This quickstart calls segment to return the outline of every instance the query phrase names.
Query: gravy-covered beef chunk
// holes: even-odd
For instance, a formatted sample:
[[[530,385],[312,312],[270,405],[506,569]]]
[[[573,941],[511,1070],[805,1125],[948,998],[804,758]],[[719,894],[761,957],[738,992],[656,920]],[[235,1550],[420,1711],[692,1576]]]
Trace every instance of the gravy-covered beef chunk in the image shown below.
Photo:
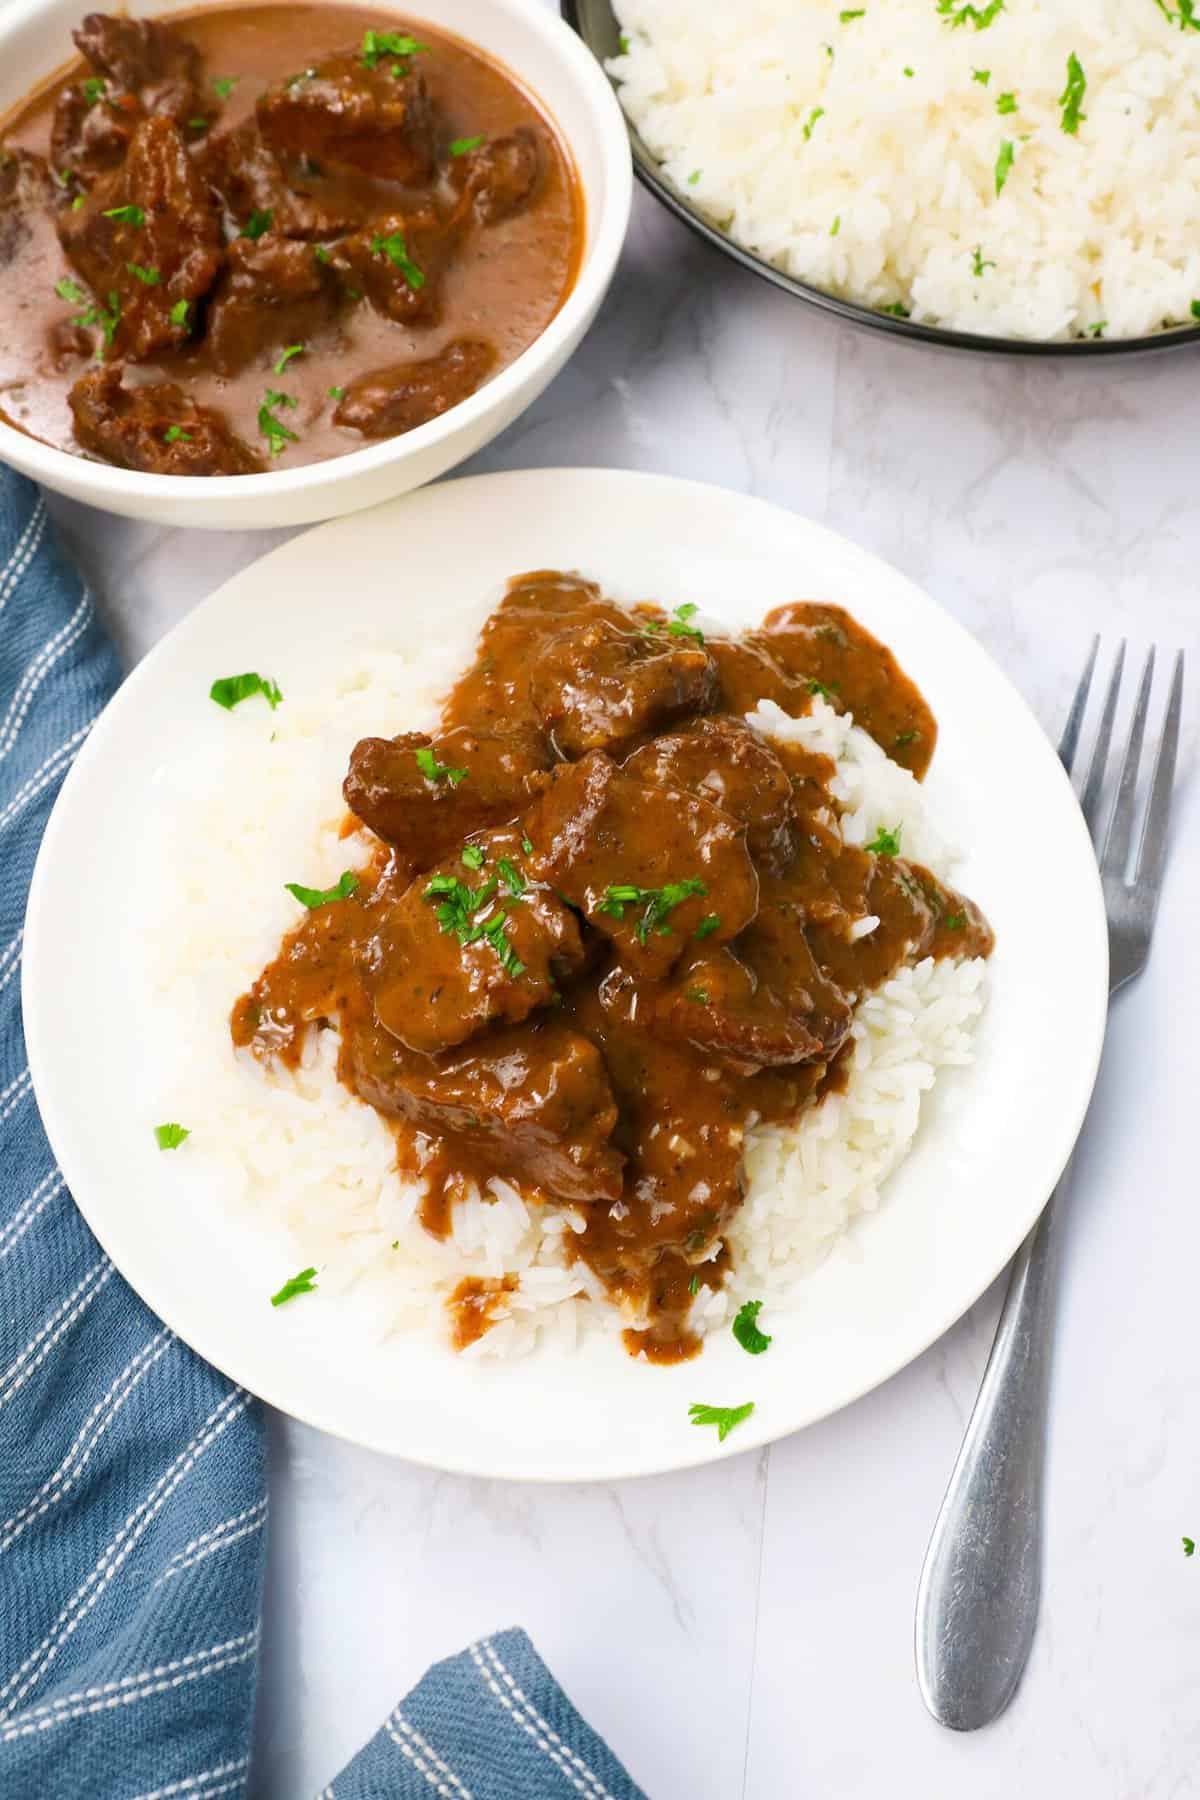
[[[0,152],[0,270],[9,267],[30,239],[35,215],[44,214],[54,203],[55,185],[46,164],[41,158],[24,151]]]
[[[146,115],[135,94],[99,92],[96,86],[98,77],[64,89],[57,103],[51,139],[51,154],[55,168],[65,173],[90,177],[113,168],[123,159],[138,125]]]
[[[208,338],[215,367],[223,374],[234,374],[267,352],[273,360],[284,345],[306,342],[331,322],[337,309],[338,287],[331,269],[316,258],[311,244],[267,234],[255,240],[240,236],[227,247],[225,268],[214,292],[208,316]]]
[[[393,212],[374,219],[366,226],[342,239],[334,252],[334,264],[349,282],[360,290],[379,313],[398,323],[421,326],[434,324],[440,313],[443,273],[453,249],[456,233],[430,206],[404,214]]]
[[[534,847],[529,863],[535,874],[585,914],[590,924],[612,940],[622,962],[636,974],[663,976],[697,935],[715,945],[731,940],[756,916],[759,881],[746,848],[745,827],[703,800],[664,788],[650,787],[623,774],[602,753],[592,753],[579,762],[556,770],[549,788],[526,817],[526,832]]]
[[[79,442],[87,449],[118,466],[158,474],[204,476],[256,473],[264,467],[258,457],[233,433],[222,414],[198,404],[176,384],[163,382],[128,389],[122,386],[122,369],[118,363],[95,368],[76,382],[69,397]]]
[[[587,1038],[550,1017],[533,1026],[501,1030],[475,1044],[435,1059],[412,1055],[379,1028],[355,1036],[349,1077],[358,1093],[382,1110],[410,1121],[425,1133],[451,1135],[450,1150],[484,1181],[495,1173],[529,1181],[537,1189],[566,1202],[616,1201],[622,1192],[624,1158],[611,1142],[618,1114],[601,1054]]]
[[[400,364],[364,375],[347,388],[335,411],[335,423],[358,430],[367,437],[384,437],[407,431],[441,415],[476,390],[494,367],[497,354],[491,345],[479,340],[457,340],[433,357]]]
[[[701,719],[687,729],[658,736],[633,754],[622,765],[626,773],[651,784],[680,790],[707,800],[746,825],[748,843],[754,855],[767,858],[786,856],[790,844],[792,817],[792,785],[786,770],[770,745],[743,721],[722,715]]]
[[[386,56],[367,67],[368,53],[362,50],[330,57],[269,88],[257,101],[257,119],[264,141],[280,156],[302,156],[330,169],[348,169],[412,186],[429,184],[435,168],[434,113],[422,74],[405,58]]]
[[[449,166],[451,180],[457,190],[467,197],[477,217],[486,224],[510,216],[528,204],[537,186],[541,169],[541,154],[537,134],[529,128],[520,128],[514,133],[486,142],[470,152],[452,160]]]
[[[208,293],[223,263],[216,212],[176,127],[166,118],[152,117],[138,127],[123,167],[94,186],[82,210],[62,213],[58,230],[68,257],[110,311],[109,339],[116,353],[137,361],[182,344],[191,334],[196,302]]]
[[[236,236],[253,220],[267,220],[269,230],[281,237],[328,240],[359,226],[369,205],[367,195],[358,195],[349,183],[329,181],[302,161],[286,172],[275,155],[260,139],[253,119],[231,131],[214,134],[207,138],[195,161],[204,179],[220,197],[226,216],[228,236]]]
[[[200,88],[200,57],[195,45],[176,29],[162,22],[94,13],[87,15],[73,35],[76,46],[97,74],[119,91],[137,92],[147,112],[161,111],[180,119],[203,110]]]
[[[552,637],[542,645],[531,675],[530,693],[536,709],[557,748],[565,757],[581,756],[592,750],[608,749],[664,727],[685,714],[705,710],[716,688],[711,659],[702,647],[665,643],[653,634],[621,628],[602,618]]]
[[[408,1048],[431,1055],[463,1043],[496,1023],[517,1024],[556,997],[559,982],[584,963],[584,950],[576,917],[546,886],[531,880],[521,832],[508,828],[477,836],[456,855],[417,877],[397,903],[384,911],[368,951],[368,985],[378,1022]]]
[[[433,738],[417,732],[392,739],[366,738],[354,746],[343,791],[346,804],[359,819],[393,848],[409,867],[428,867],[474,833],[490,825],[508,823],[527,808],[550,758],[543,739],[527,728],[507,733],[474,730],[467,726],[453,728]]]

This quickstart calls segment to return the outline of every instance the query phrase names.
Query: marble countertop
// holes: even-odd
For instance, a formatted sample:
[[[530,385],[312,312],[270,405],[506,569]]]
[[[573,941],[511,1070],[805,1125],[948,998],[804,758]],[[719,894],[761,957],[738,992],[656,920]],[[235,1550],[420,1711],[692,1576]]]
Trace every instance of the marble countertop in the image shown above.
[[[1195,1704],[1200,1565],[1183,1560],[1180,1534],[1200,1535],[1200,1367],[1193,1328],[1200,1234],[1191,1125],[1197,1064],[1179,1021],[1200,980],[1193,896],[1200,887],[1200,799],[1195,778],[1198,686],[1194,683],[1170,880],[1150,972],[1118,1001],[1068,1221],[1055,1385],[1044,1606],[1036,1649],[1018,1698],[998,1725],[968,1738],[941,1731],[924,1712],[913,1676],[912,1607],[923,1551],[992,1339],[999,1286],[911,1368],[843,1414],[779,1444],[700,1472],[607,1486],[528,1488],[429,1474],[273,1420],[273,1516],[256,1796],[292,1800],[326,1783],[430,1661],[495,1628],[520,1622],[652,1799],[1000,1800],[1082,1794],[1093,1800],[1172,1800],[1200,1793],[1200,1708]],[[1195,649],[1200,642],[1195,355],[1077,366],[975,361],[908,348],[827,322],[717,257],[639,192],[629,245],[607,305],[579,354],[531,411],[464,471],[577,464],[646,468],[726,484],[809,514],[891,559],[973,630],[1055,732],[1092,634]],[[285,534],[210,535],[151,529],[59,502],[55,508],[131,663],[200,598]],[[1055,910],[1052,874],[1029,871],[1045,888],[1047,931],[1071,930]]]

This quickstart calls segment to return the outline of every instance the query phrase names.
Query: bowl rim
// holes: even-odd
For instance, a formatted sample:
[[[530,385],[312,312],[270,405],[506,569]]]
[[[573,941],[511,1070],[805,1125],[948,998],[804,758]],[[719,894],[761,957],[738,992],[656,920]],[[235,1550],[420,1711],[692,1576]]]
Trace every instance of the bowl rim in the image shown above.
[[[569,292],[546,327],[518,357],[484,386],[439,417],[410,431],[319,462],[254,474],[221,477],[168,475],[125,469],[56,448],[0,418],[0,460],[58,491],[86,489],[86,501],[101,507],[131,498],[192,503],[200,510],[207,496],[213,503],[310,495],[370,474],[395,462],[432,450],[516,399],[533,370],[570,353],[607,289],[624,244],[632,203],[632,171],[625,117],[611,81],[581,38],[553,10],[528,5],[526,0],[481,0],[485,4],[532,32],[578,79],[583,98],[597,126],[603,162],[603,204],[580,182],[584,203],[596,227]],[[47,8],[47,0],[10,0],[0,11],[0,47]],[[556,113],[527,82],[530,92],[571,149],[571,142]],[[418,0],[413,17],[425,17],[433,0]],[[157,16],[151,4],[146,16]]]
[[[1120,339],[1029,340],[968,332],[898,317],[837,296],[794,277],[735,242],[670,183],[622,107],[636,174],[643,186],[697,235],[755,275],[796,298],[861,330],[880,332],[922,347],[1007,357],[1057,358],[1147,355],[1200,343],[1200,325],[1174,328],[1148,336]],[[616,98],[617,88],[582,21],[579,0],[560,0],[561,17],[578,35],[608,79]]]

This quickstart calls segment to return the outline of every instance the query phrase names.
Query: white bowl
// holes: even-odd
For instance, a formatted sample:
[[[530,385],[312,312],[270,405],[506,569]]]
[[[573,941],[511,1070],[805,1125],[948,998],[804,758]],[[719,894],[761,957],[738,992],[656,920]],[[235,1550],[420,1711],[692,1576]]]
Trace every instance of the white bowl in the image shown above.
[[[608,80],[591,54],[555,14],[527,0],[438,0],[434,25],[484,49],[525,83],[552,116],[575,158],[586,209],[584,256],[573,290],[545,331],[514,363],[446,415],[400,436],[329,461],[258,475],[220,478],[170,477],[123,470],[54,449],[0,421],[0,459],[59,493],[115,513],[164,525],[224,529],[260,528],[311,523],[365,508],[423,485],[474,454],[516,419],[545,388],[580,343],[608,289],[623,244],[631,205],[631,162],[625,123]],[[69,59],[71,32],[99,0],[9,0],[0,6],[0,114],[5,113]],[[160,17],[195,9],[194,0],[132,0],[130,13]],[[418,22],[430,0],[417,0],[403,15]]]

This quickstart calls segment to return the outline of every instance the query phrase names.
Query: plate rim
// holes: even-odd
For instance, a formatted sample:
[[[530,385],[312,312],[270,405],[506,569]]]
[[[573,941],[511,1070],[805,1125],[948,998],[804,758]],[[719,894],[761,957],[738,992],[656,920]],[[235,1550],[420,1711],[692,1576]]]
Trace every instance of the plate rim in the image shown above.
[[[570,1473],[551,1466],[500,1465],[494,1460],[397,1443],[393,1434],[346,1429],[321,1406],[303,1407],[270,1380],[246,1389],[278,1411],[320,1431],[404,1461],[458,1475],[540,1483],[579,1483],[628,1479],[702,1466],[756,1450],[820,1422],[865,1397],[914,1362],[964,1316],[1005,1268],[1038,1219],[1066,1167],[1083,1128],[1103,1053],[1108,1009],[1108,944],[1103,894],[1097,866],[1091,889],[1102,954],[1096,973],[1096,1003],[1081,1062],[1077,1108],[1058,1115],[1052,1145],[1048,1139],[1046,1192],[1031,1205],[1002,1261],[930,1325],[886,1359],[866,1382],[797,1419],[780,1423],[757,1413],[734,1438],[709,1448],[708,1433],[673,1448],[664,1440],[664,1453],[634,1466],[591,1465]],[[178,1329],[160,1311],[135,1250],[123,1241],[116,1255],[108,1239],[121,1233],[88,1198],[82,1199],[60,1152],[64,1097],[44,1078],[52,1053],[43,1034],[42,994],[49,991],[40,971],[53,947],[44,942],[41,923],[43,893],[51,883],[75,790],[85,783],[124,714],[195,619],[249,576],[290,555],[314,533],[346,530],[347,520],[332,520],[297,533],[220,584],[161,637],[124,680],[96,720],[60,788],[38,850],[26,910],[21,996],[29,1067],[42,1126],[75,1204],[113,1264],[146,1305],[199,1355],[240,1386],[248,1385],[217,1353]],[[1057,770],[1060,785],[1074,791],[1053,747],[1020,690],[969,629],[902,570],[832,527],[770,500],[719,484],[649,471],[566,465],[463,476],[394,498],[370,510],[375,514],[422,506],[427,495],[484,484],[534,487],[563,480],[587,484],[630,483],[697,499],[713,496],[798,523],[903,585],[918,611],[934,616],[968,658],[980,659],[1045,743],[1048,769]],[[1077,828],[1095,857],[1081,811]]]

